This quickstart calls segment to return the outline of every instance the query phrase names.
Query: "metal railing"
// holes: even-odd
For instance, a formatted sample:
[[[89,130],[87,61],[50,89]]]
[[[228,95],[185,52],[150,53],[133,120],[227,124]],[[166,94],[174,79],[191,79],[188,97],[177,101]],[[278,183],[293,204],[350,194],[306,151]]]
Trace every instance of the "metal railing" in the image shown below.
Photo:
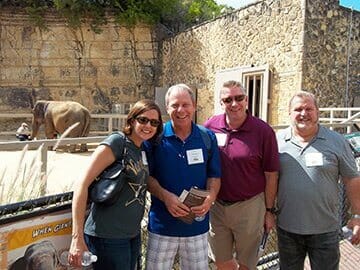
[[[125,114],[91,114],[92,121],[100,121],[94,125],[98,130],[90,129],[90,135],[97,135],[108,134],[115,130],[120,130],[124,125],[127,115]],[[18,114],[0,113],[0,119],[25,119],[31,122],[32,114]],[[15,131],[6,130],[4,131],[0,131],[0,135],[15,135]]]
[[[360,107],[354,107],[352,108],[319,108],[320,116],[319,120],[321,124],[328,127],[331,129],[345,127],[347,133],[353,131],[353,124],[360,124]],[[113,113],[111,114],[91,114],[91,120],[97,122],[90,131],[90,135],[105,135],[115,130],[119,130],[123,127],[127,114],[122,114]],[[29,113],[27,114],[21,113],[17,114],[7,113],[0,113],[0,119],[25,119],[31,121],[33,115]],[[5,130],[0,131],[0,135],[15,135],[15,131]],[[284,128],[288,126],[288,124],[273,125],[273,129],[279,129]],[[168,119],[168,115],[162,115],[163,119]]]

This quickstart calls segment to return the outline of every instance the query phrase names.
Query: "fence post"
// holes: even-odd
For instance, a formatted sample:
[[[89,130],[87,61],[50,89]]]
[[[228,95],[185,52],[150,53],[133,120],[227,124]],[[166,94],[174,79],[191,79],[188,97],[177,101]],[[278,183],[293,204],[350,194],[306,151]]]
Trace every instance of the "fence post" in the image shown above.
[[[47,183],[47,154],[48,146],[47,144],[43,144],[41,148],[41,162],[40,175],[41,187],[40,192],[41,196],[44,196],[46,193]]]
[[[334,110],[330,110],[330,124],[334,123],[333,122],[334,116]],[[333,130],[334,129],[333,126],[330,126],[330,130]]]
[[[108,119],[108,131],[110,134],[113,130],[113,117],[110,115]]]
[[[350,109],[348,109],[347,112],[347,119],[350,119],[352,117],[352,113]],[[347,126],[347,133],[351,133],[352,126]]]

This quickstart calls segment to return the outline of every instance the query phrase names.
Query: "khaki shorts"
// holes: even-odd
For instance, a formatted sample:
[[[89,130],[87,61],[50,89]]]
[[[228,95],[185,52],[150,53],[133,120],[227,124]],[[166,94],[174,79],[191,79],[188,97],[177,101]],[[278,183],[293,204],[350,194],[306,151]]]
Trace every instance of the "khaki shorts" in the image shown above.
[[[256,269],[256,265],[258,260],[257,252],[262,236],[264,228],[265,203],[264,199],[264,192],[248,200],[235,203],[226,207],[217,202],[216,201],[210,210],[210,229],[209,234],[210,256],[216,262],[225,262],[231,260],[233,257],[234,252],[238,263],[245,265],[250,269]]]

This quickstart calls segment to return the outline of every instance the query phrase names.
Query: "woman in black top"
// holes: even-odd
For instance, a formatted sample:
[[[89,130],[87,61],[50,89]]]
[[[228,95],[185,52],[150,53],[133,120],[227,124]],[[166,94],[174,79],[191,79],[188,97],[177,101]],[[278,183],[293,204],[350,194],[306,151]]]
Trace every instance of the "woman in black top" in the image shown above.
[[[144,213],[146,188],[148,177],[148,168],[145,153],[141,148],[143,140],[155,140],[162,132],[162,122],[160,108],[152,100],[139,100],[132,108],[127,117],[123,133],[118,132],[112,134],[101,143],[94,152],[88,167],[75,187],[72,208],[72,240],[68,259],[71,266],[81,267],[82,252],[89,250],[99,258],[93,265],[93,269],[133,270],[140,253],[141,244],[140,233],[140,224]],[[95,204],[91,205],[90,212],[85,223],[85,215],[88,196],[88,187],[103,170],[115,161],[124,158],[125,165],[126,183],[122,189],[119,197],[113,205],[107,206]]]

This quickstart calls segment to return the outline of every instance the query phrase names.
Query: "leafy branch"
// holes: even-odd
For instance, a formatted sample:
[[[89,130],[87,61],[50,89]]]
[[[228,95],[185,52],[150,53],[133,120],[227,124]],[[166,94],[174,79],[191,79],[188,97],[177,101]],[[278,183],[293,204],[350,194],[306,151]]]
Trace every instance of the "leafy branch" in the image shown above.
[[[49,9],[65,19],[69,27],[74,28],[80,28],[82,24],[88,23],[93,31],[97,33],[101,32],[101,26],[107,24],[107,19],[108,15],[112,15],[115,19],[116,23],[130,27],[139,22],[150,24],[161,23],[163,24],[174,32],[183,30],[188,27],[216,17],[225,12],[233,10],[225,5],[217,5],[214,0],[1,0],[0,7],[22,8],[28,13],[30,18],[35,25],[41,29],[47,29],[44,16]]]

